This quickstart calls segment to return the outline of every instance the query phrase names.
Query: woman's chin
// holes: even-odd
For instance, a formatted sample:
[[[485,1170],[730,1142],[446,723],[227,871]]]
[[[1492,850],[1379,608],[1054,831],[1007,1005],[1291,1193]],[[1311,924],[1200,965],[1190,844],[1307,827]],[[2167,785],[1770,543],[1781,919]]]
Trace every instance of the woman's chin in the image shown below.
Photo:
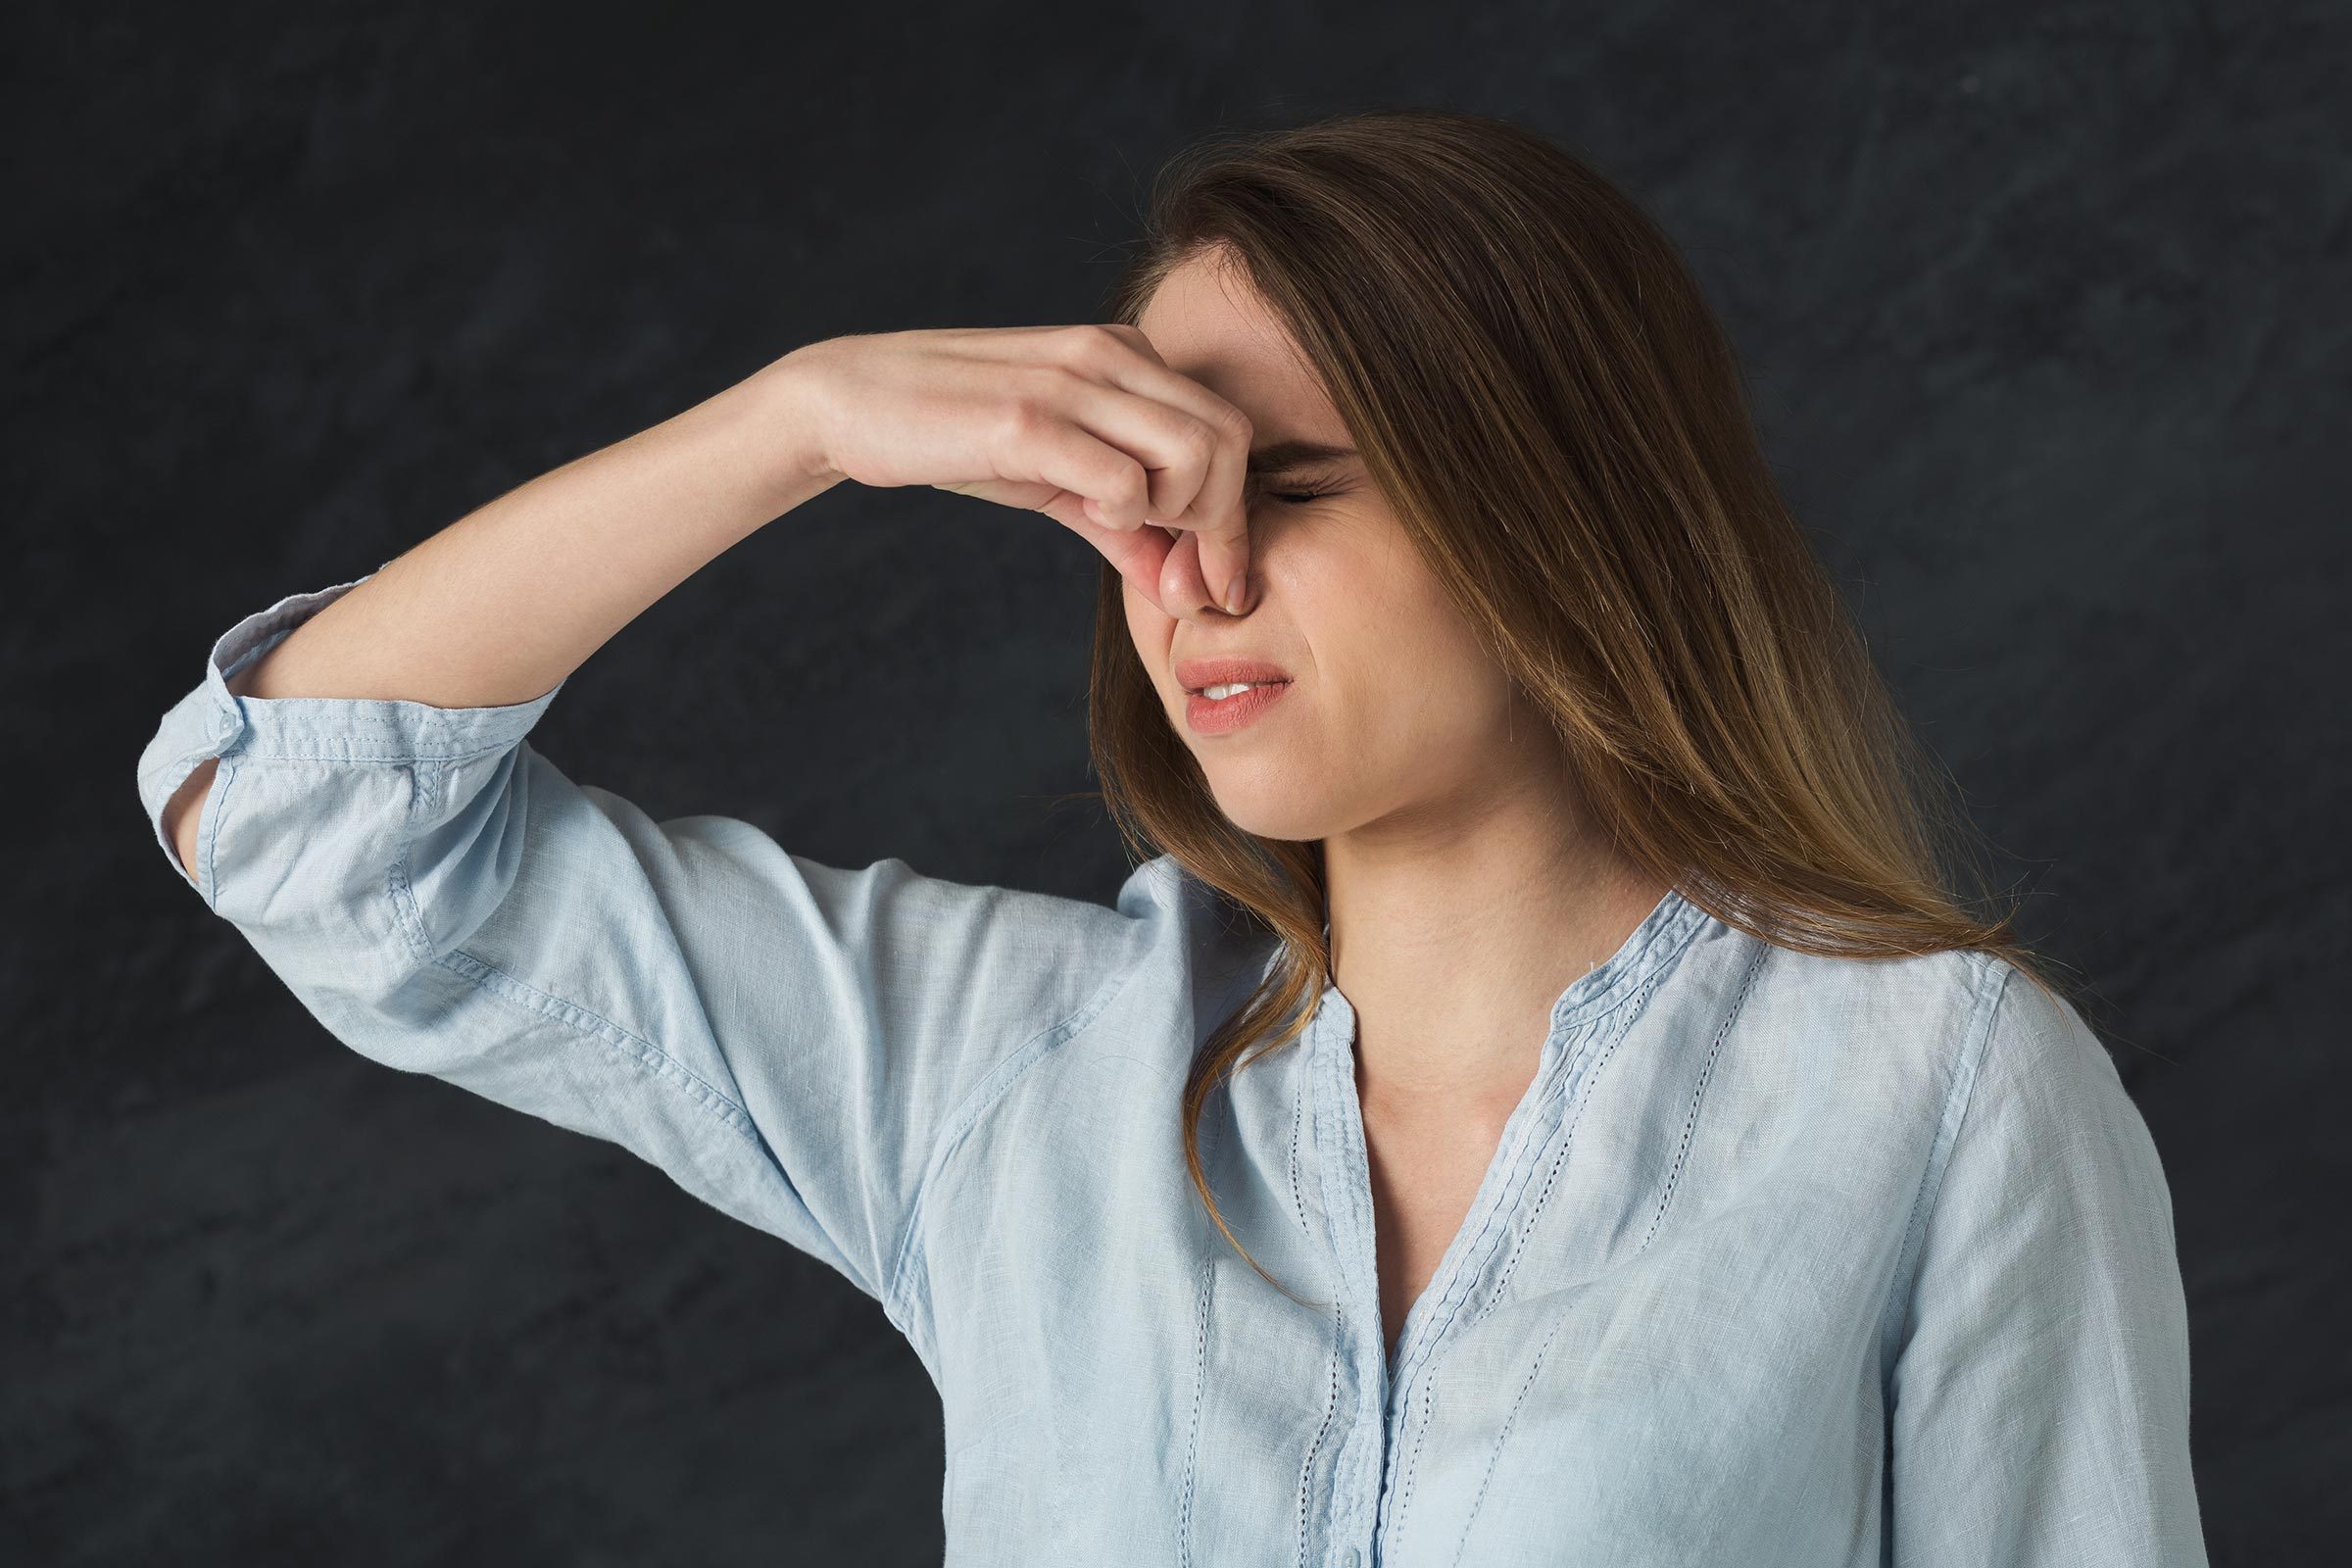
[[[1303,842],[1323,838],[1330,829],[1328,814],[1294,794],[1286,798],[1269,798],[1267,791],[1253,790],[1218,791],[1217,802],[1226,818],[1244,832],[1262,839]]]

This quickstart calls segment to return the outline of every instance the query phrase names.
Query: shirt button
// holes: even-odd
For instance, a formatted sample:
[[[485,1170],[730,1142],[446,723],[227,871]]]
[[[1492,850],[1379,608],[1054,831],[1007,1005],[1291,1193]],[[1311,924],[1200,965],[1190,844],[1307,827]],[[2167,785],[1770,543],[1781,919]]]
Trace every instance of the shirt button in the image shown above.
[[[1347,1548],[1343,1561],[1345,1568],[1357,1568],[1360,1561],[1359,1549],[1351,1545]]]

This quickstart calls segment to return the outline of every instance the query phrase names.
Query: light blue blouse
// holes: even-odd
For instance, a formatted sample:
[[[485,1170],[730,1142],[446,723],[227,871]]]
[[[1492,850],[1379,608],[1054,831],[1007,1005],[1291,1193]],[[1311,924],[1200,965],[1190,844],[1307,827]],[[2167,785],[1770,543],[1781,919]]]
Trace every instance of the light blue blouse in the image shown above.
[[[1206,1219],[1183,1163],[1179,1099],[1192,1054],[1275,956],[1165,856],[1133,869],[1110,906],[925,876],[895,857],[853,870],[801,858],[747,822],[711,814],[662,820],[562,772],[524,739],[562,687],[515,706],[448,710],[406,701],[234,697],[226,677],[359,580],[279,600],[220,636],[201,684],[169,710],[138,762],[138,787],[169,863],[160,808],[201,759],[222,760],[200,818],[193,886],[345,1046],[633,1151],[697,1198],[824,1261],[876,1300],[933,1376],[944,1404],[949,1564],[1446,1565],[2175,1566],[2206,1562],[2189,1461],[2187,1336],[2170,1196],[2152,1138],[2096,1036],[2004,962],[1966,953],[1863,963],[1764,945],[1668,892],[1614,956],[1568,986],[1465,1222],[1387,1355],[1348,998],[1327,986],[1303,1040],[1248,1067],[1208,1101],[1202,1155],[1228,1224],[1305,1307],[1260,1280]]]

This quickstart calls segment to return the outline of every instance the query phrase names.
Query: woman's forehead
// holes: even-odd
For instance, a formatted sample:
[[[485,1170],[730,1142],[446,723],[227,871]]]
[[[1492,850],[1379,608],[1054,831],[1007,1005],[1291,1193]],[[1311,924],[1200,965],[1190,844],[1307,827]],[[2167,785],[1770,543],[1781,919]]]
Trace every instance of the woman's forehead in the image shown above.
[[[1284,439],[1345,445],[1348,435],[1306,358],[1236,269],[1194,260],[1172,271],[1147,303],[1136,322],[1165,364],[1242,409],[1256,427],[1255,445]]]

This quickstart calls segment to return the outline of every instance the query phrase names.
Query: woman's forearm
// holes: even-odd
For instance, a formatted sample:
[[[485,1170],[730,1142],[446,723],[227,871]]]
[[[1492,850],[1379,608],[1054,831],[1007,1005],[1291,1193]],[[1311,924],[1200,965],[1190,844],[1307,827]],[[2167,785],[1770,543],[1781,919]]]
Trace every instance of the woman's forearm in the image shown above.
[[[747,378],[663,421],[523,483],[424,539],[318,612],[228,681],[238,696],[400,699],[449,708],[508,705],[530,700],[555,686],[622,627],[723,551],[841,479],[822,463],[800,364],[789,354]],[[216,769],[208,760],[177,790],[163,817],[185,868],[192,852],[200,805]]]
[[[238,695],[401,699],[451,708],[513,704],[540,695],[570,673],[617,631],[716,556],[839,479],[820,472],[794,361],[788,355],[746,379],[656,425],[527,481],[421,541],[306,621],[229,683]]]

